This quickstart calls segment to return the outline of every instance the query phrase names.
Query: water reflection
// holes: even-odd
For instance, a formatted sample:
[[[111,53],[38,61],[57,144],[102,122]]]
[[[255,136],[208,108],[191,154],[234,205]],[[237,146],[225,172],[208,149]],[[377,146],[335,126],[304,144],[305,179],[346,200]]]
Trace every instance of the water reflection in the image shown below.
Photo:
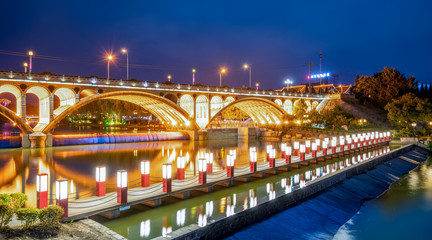
[[[236,155],[236,166],[242,166],[249,165],[249,147],[257,147],[258,162],[263,162],[266,156],[265,147],[269,142],[210,141],[206,142],[174,141],[168,142],[158,142],[115,144],[91,145],[72,146],[41,149],[0,149],[0,193],[24,192],[30,197],[25,205],[34,207],[36,203],[36,174],[48,173],[49,184],[48,191],[50,195],[50,203],[53,203],[55,180],[61,178],[69,180],[69,198],[73,199],[91,196],[95,194],[95,174],[97,166],[106,166],[106,180],[107,192],[115,191],[117,170],[123,169],[128,172],[129,187],[139,187],[141,177],[140,162],[144,160],[150,160],[150,183],[161,182],[163,163],[169,163],[177,167],[177,159],[184,156],[185,162],[185,177],[187,178],[198,174],[197,163],[199,158],[203,157],[207,153],[211,153],[213,160],[210,165],[213,172],[226,169],[226,155],[230,153]],[[177,178],[177,168],[173,167],[173,178]],[[278,143],[273,143],[276,149],[279,149]]]

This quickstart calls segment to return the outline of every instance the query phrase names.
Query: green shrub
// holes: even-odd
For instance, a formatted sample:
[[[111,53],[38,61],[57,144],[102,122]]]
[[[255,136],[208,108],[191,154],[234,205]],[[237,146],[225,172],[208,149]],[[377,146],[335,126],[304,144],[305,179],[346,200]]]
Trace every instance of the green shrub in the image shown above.
[[[0,204],[8,204],[10,200],[10,195],[8,194],[0,194]]]
[[[24,205],[24,204],[28,199],[27,195],[22,193],[14,193],[10,194],[10,199],[11,207],[15,209],[13,210],[16,211]]]
[[[14,213],[14,209],[8,204],[0,204],[0,228],[7,226],[12,219]]]
[[[432,152],[432,142],[429,142],[428,147]]]
[[[16,213],[18,220],[23,221],[26,229],[27,228],[31,226],[31,225],[37,221],[39,214],[39,209],[35,208],[24,208],[17,210]]]
[[[43,225],[49,226],[58,225],[60,217],[63,215],[64,211],[62,207],[54,205],[50,206],[49,206],[41,210],[40,211],[39,215],[39,219]]]

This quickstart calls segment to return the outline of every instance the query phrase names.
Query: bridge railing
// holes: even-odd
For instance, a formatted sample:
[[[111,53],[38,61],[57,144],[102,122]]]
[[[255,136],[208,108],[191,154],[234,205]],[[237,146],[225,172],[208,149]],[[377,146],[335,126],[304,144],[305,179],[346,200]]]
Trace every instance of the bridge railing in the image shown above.
[[[285,97],[308,98],[323,98],[327,96],[320,94],[289,93],[285,92],[272,90],[259,90],[247,88],[222,87],[212,86],[207,86],[198,84],[196,85],[176,83],[161,83],[159,82],[115,79],[107,79],[95,77],[85,77],[64,75],[44,74],[30,74],[21,72],[7,71],[0,71],[0,79],[20,80],[25,81],[32,82],[36,81],[45,83],[56,82],[60,82],[69,83],[75,85],[87,85],[101,87],[107,86],[108,87],[115,87],[132,89],[135,88],[146,88],[150,90],[156,90],[156,89],[172,91],[186,91],[209,92],[219,92],[225,94],[229,94],[254,95],[270,97]]]

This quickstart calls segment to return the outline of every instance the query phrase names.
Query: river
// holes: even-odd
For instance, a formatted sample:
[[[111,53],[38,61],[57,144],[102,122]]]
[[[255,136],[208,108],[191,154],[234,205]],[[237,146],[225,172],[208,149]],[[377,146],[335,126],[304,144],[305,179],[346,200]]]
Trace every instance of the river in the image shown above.
[[[198,142],[188,141],[173,141],[155,142],[112,144],[88,145],[57,147],[41,149],[25,149],[21,148],[5,149],[0,149],[0,193],[22,192],[27,194],[29,198],[25,205],[33,207],[36,205],[36,174],[49,173],[49,194],[54,197],[55,179],[69,179],[69,198],[73,199],[91,196],[95,194],[95,172],[97,166],[107,166],[107,192],[115,191],[116,177],[117,170],[127,170],[130,184],[137,184],[141,176],[140,169],[140,162],[144,160],[151,160],[151,183],[161,181],[163,163],[173,163],[173,176],[176,177],[177,156],[186,156],[185,176],[189,177],[198,174],[197,160],[202,153],[212,152],[214,156],[214,171],[224,170],[226,165],[225,156],[230,150],[237,150],[237,166],[244,166],[249,164],[249,147],[257,147],[258,157],[258,162],[264,161],[266,145],[271,144],[279,151],[280,143],[272,142],[237,142],[237,140],[227,140],[223,141],[202,141]]]
[[[376,199],[365,202],[357,213],[339,229],[335,236],[335,239],[415,239],[432,239],[432,230],[430,223],[432,216],[432,156],[427,161],[391,185],[390,189]]]

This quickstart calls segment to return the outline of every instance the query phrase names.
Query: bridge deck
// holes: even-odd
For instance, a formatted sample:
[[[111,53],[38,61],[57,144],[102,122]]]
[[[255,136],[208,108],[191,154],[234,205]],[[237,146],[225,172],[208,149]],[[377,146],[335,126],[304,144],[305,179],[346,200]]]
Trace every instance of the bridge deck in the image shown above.
[[[348,151],[346,145],[344,151],[340,151],[339,146],[335,153],[330,153],[326,155],[322,155],[322,153],[317,153],[317,157],[312,158],[311,154],[305,154],[305,161],[300,161],[300,156],[292,156],[290,164],[286,164],[284,159],[276,159],[276,168],[269,168],[268,162],[258,163],[256,172],[250,172],[250,166],[238,167],[234,169],[234,178],[228,178],[226,171],[219,171],[211,174],[207,174],[207,184],[198,184],[198,176],[194,176],[183,180],[172,180],[172,192],[168,193],[163,192],[161,182],[153,184],[149,187],[143,187],[129,188],[127,194],[128,202],[124,204],[117,203],[117,192],[108,193],[102,197],[95,196],[69,201],[69,215],[61,221],[68,221],[87,217],[105,212],[120,210],[121,208],[142,203],[161,199],[165,197],[182,194],[189,191],[202,189],[212,187],[218,184],[228,182],[237,179],[250,177],[255,175],[277,170],[284,167],[288,170],[292,167],[299,168],[303,165],[308,165],[311,163],[317,163],[320,161],[324,161],[328,158],[343,156],[358,151],[362,151],[366,149],[386,144],[390,141],[385,141],[379,143],[371,144],[366,146],[349,149]]]

